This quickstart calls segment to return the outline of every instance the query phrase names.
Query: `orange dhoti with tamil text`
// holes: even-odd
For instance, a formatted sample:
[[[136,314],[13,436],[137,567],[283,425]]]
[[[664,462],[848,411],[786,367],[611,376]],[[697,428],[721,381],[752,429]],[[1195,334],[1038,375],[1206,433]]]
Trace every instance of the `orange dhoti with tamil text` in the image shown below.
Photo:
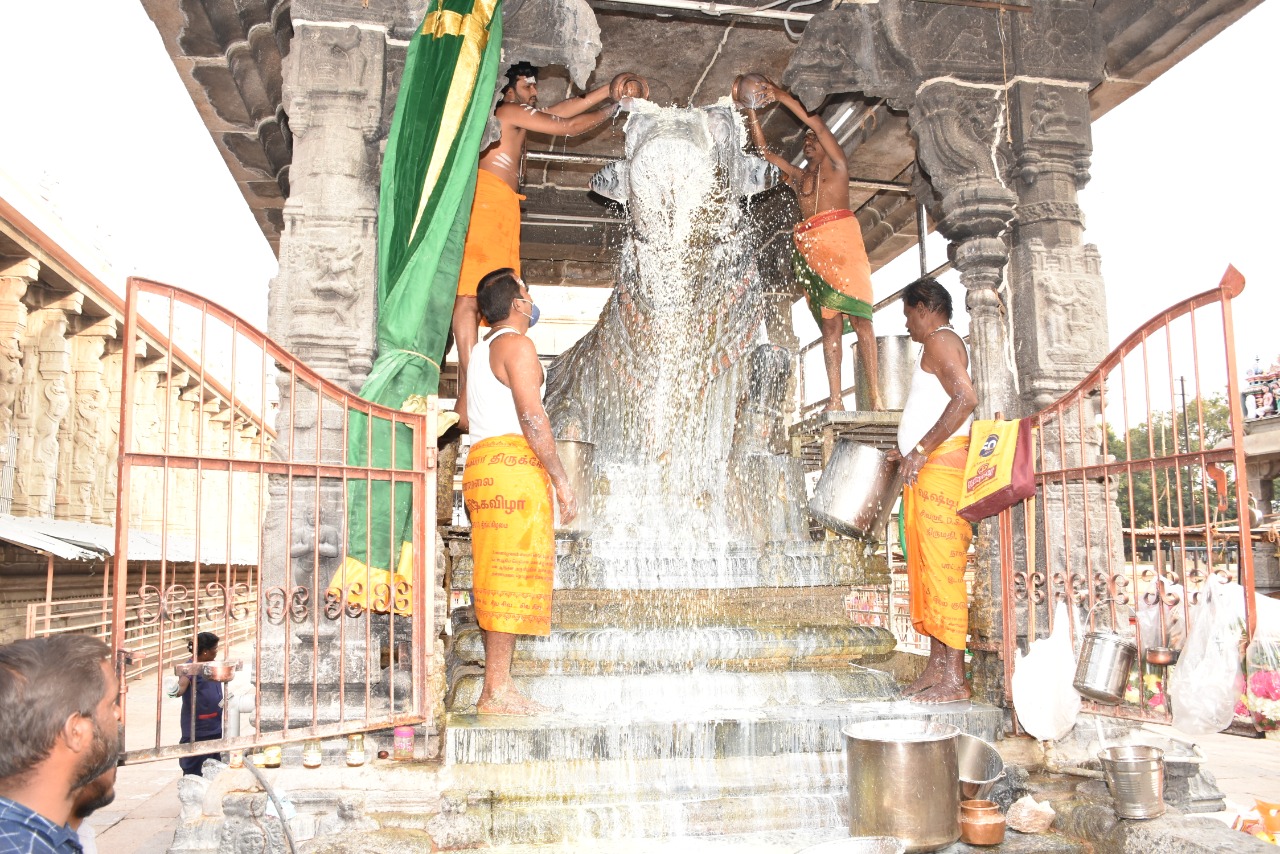
[[[963,649],[967,646],[968,600],[964,577],[972,532],[971,523],[959,517],[956,511],[962,492],[969,441],[967,435],[948,439],[932,453],[919,473],[915,484],[904,488],[903,511],[912,624],[917,631],[934,638],[954,649]]]
[[[458,295],[474,297],[480,280],[489,273],[499,269],[510,267],[520,274],[520,201],[526,197],[515,192],[498,176],[484,169],[478,169],[474,197],[464,247],[458,286]]]
[[[484,439],[469,450],[463,477],[463,496],[470,515],[473,561],[473,601],[479,625],[485,630],[516,634],[549,635],[550,629],[555,556],[552,484],[544,468],[523,435],[503,435]]]

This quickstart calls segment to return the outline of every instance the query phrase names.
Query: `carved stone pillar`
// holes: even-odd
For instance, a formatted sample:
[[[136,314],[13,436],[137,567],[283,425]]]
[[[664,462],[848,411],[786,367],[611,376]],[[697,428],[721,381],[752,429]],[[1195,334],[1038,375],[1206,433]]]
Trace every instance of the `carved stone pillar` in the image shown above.
[[[122,342],[118,337],[105,343],[103,366],[104,386],[107,396],[106,404],[100,413],[98,433],[103,461],[98,470],[98,490],[102,500],[95,512],[93,521],[100,524],[115,525],[115,512],[118,472],[122,369],[123,363]]]
[[[66,447],[59,460],[59,501],[57,507],[59,517],[88,522],[93,521],[103,506],[101,467],[106,459],[105,436],[101,428],[103,414],[110,400],[104,374],[104,357],[107,341],[116,335],[118,323],[113,319],[107,318],[93,323],[79,332],[72,341],[72,370],[74,374],[74,403],[64,420],[60,436],[66,439]]]
[[[298,21],[284,72],[284,103],[294,140],[294,154],[290,172],[290,195],[284,211],[285,229],[281,242],[280,273],[271,286],[269,318],[272,335],[321,374],[353,390],[358,390],[373,363],[376,298],[376,221],[379,175],[378,135],[382,122],[386,31],[362,26]]]
[[[1006,121],[1003,93],[997,86],[962,85],[949,79],[927,81],[920,89],[908,116],[917,141],[918,161],[938,199],[941,217],[936,226],[952,243],[953,259],[965,286],[969,323],[970,370],[979,399],[978,417],[990,417],[996,411],[1011,413],[1015,400],[1013,367],[1010,360],[1005,305],[1000,293],[1008,251],[1004,235],[1013,218],[1016,196],[1006,183],[999,166],[1007,156],[999,134]]]
[[[77,313],[82,303],[82,295],[74,294],[63,298],[48,299],[49,305],[30,312],[26,336],[23,342],[23,378],[18,394],[15,423],[19,438],[14,491],[13,511],[15,515],[52,517],[56,492],[61,424],[71,407],[74,379],[71,373],[71,344],[68,338],[68,312]],[[28,294],[28,302],[43,305],[48,293],[40,291]]]
[[[0,478],[0,482],[12,482],[15,462],[16,446],[10,448],[14,427],[14,411],[22,375],[22,342],[26,333],[28,309],[22,300],[30,284],[38,278],[39,264],[33,259],[22,259],[0,258],[0,470],[7,471],[7,475]],[[9,496],[0,494],[0,512],[9,512]]]
[[[283,105],[293,137],[293,154],[279,255],[281,268],[269,294],[269,334],[323,377],[354,392],[361,388],[374,359],[377,285],[376,234],[381,140],[389,125],[403,53],[403,29],[413,27],[421,13],[392,2],[369,8],[358,2],[301,2],[293,4],[294,33],[284,68]],[[308,612],[322,605],[323,593],[312,589],[312,568],[324,586],[340,562],[345,506],[341,481],[271,476],[266,493],[270,498],[263,527],[262,601],[273,587],[293,602],[295,589],[304,588]],[[342,413],[318,413],[315,389],[285,379],[281,382],[275,446],[280,459],[345,463]],[[263,626],[263,715],[271,721],[281,716],[286,660],[292,691],[312,678],[311,612],[301,625],[288,618]],[[364,623],[348,631],[347,678],[364,678],[356,663],[364,660]],[[319,617],[322,640],[317,666],[338,658],[326,629],[337,624]],[[336,674],[321,688],[321,705],[327,707],[338,689]],[[229,440],[225,421],[218,426],[220,440]]]

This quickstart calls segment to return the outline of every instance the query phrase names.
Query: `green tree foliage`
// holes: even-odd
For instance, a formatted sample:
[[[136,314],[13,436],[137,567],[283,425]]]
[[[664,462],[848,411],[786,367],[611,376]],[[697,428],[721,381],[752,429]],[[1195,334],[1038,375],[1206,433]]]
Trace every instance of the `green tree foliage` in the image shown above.
[[[1178,466],[1164,460],[1178,454],[1212,449],[1230,434],[1230,409],[1224,397],[1216,395],[1203,399],[1191,399],[1186,402],[1185,410],[1154,413],[1149,422],[1128,429],[1128,444],[1108,426],[1108,450],[1117,462],[1154,460],[1154,468],[1135,468],[1132,479],[1122,473],[1117,476],[1119,486],[1118,503],[1125,527],[1150,528],[1158,521],[1161,526],[1179,525],[1179,509],[1183,524],[1205,524],[1207,509],[1210,519],[1227,520],[1236,518],[1233,474],[1227,469],[1227,494],[1220,496],[1214,480],[1197,464]],[[1203,419],[1203,435],[1200,429],[1200,415]],[[1218,508],[1225,501],[1225,509]]]

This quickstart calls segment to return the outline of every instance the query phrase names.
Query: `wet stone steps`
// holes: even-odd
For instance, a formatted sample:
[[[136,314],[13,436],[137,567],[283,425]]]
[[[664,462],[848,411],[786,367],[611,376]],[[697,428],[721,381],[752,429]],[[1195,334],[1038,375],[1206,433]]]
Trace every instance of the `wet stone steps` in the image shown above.
[[[696,670],[781,670],[790,668],[837,667],[846,669],[850,660],[890,655],[896,646],[895,637],[885,628],[849,624],[841,626],[806,625],[733,627],[727,626],[651,629],[606,628],[579,630],[555,630],[547,637],[521,636],[517,641],[512,673],[520,675],[548,673],[689,672]],[[479,628],[461,630],[454,640],[453,653],[464,664],[483,664],[484,651]]]
[[[831,752],[843,751],[842,728],[853,722],[883,718],[930,719],[954,724],[964,732],[993,741],[1001,729],[1003,713],[996,707],[967,702],[928,706],[904,701],[858,702],[831,700],[806,706],[772,706],[716,715],[694,714],[682,718],[678,702],[668,716],[629,718],[607,713],[594,718],[581,714],[552,714],[523,718],[450,714],[445,738],[444,755],[446,764],[481,763],[501,764],[561,760],[638,760],[664,758],[693,760],[726,757]]]

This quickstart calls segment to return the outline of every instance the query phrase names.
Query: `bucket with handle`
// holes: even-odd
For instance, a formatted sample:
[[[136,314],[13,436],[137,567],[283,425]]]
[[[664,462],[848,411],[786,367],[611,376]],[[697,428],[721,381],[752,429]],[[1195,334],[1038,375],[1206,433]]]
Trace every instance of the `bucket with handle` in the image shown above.
[[[1136,644],[1113,630],[1095,630],[1087,633],[1084,638],[1072,685],[1084,696],[1102,703],[1118,704],[1123,698],[1129,673],[1137,657],[1138,651]],[[1102,598],[1089,609],[1090,616],[1095,608],[1111,600]]]

